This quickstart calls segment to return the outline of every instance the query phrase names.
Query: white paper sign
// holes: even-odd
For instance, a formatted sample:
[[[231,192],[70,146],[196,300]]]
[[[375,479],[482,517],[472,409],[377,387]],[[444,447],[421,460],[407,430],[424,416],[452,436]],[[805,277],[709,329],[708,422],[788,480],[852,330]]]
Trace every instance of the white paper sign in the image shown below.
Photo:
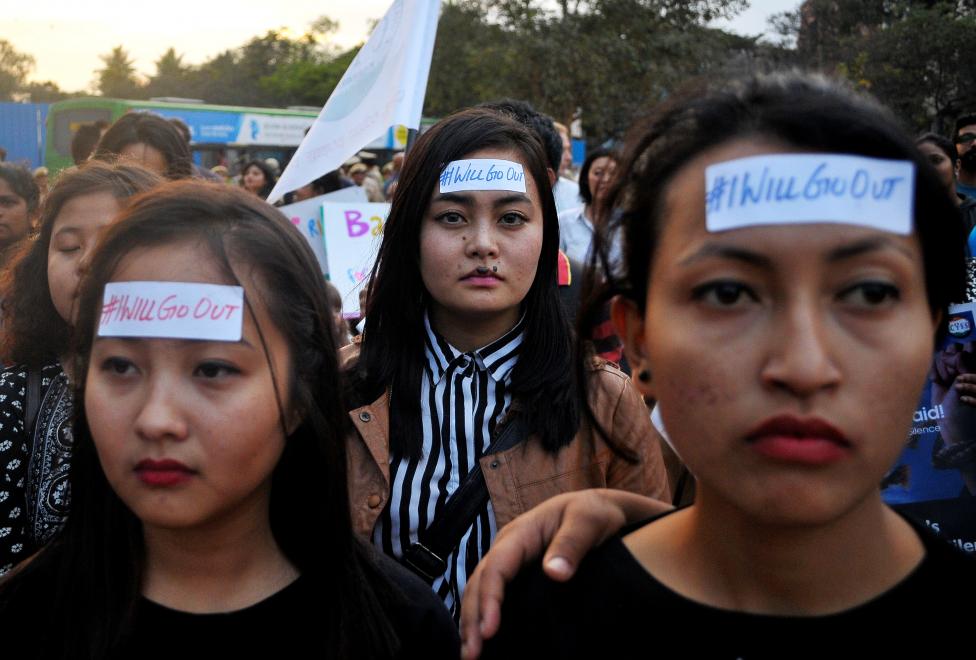
[[[333,192],[303,201],[280,207],[280,211],[285,214],[308,241],[319,264],[323,275],[328,276],[329,272],[323,237],[323,225],[322,204],[328,201],[351,202],[367,202],[366,194],[362,187],[350,186]]]
[[[524,170],[521,164],[512,161],[492,159],[470,159],[453,161],[446,166],[439,176],[439,193],[480,190],[499,190],[526,193]]]
[[[384,203],[328,203],[323,204],[324,234],[330,280],[340,293],[343,303],[343,313],[348,319],[359,316],[359,293],[374,264],[377,252],[382,239],[383,230],[391,205]]]
[[[239,286],[177,282],[132,281],[128,282],[109,282],[105,287],[98,337],[115,337],[168,338],[220,341],[240,341],[242,336],[243,314],[243,288]]]
[[[393,126],[399,124],[412,128],[419,128],[422,106],[426,88],[440,7],[440,0],[395,0],[350,65],[268,197],[268,202],[274,202],[290,190],[295,190],[327,172],[335,169],[364,146],[382,135]]]
[[[904,235],[911,234],[912,227],[915,168],[912,162],[880,159],[838,154],[776,154],[744,158],[716,164],[706,168],[706,228],[714,232],[759,225],[823,222],[861,225]]]

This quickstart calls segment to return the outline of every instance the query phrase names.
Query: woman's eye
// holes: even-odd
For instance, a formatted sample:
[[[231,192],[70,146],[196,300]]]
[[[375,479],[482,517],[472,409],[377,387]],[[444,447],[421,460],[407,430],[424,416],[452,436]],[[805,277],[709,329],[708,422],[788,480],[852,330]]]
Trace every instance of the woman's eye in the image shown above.
[[[726,281],[705,283],[693,289],[693,298],[710,305],[718,307],[733,307],[749,302],[758,302],[760,298],[747,286],[736,282]]]
[[[842,291],[839,296],[841,300],[849,304],[865,307],[876,307],[892,303],[900,299],[900,290],[892,284],[884,282],[863,282],[850,287]]]
[[[194,373],[198,376],[208,379],[214,379],[240,373],[239,369],[227,364],[220,362],[204,362],[197,366]]]
[[[455,212],[448,212],[440,215],[436,217],[436,220],[444,224],[449,225],[454,225],[462,223],[464,220],[463,216]]]
[[[64,253],[70,253],[75,252],[81,249],[79,245],[73,245],[71,246],[63,246],[58,248],[58,251]]]
[[[507,226],[519,226],[524,224],[528,221],[525,216],[521,214],[512,212],[514,213],[505,213],[499,220],[500,224]]]
[[[101,367],[102,371],[115,375],[128,375],[134,373],[136,369],[134,364],[130,360],[119,357],[111,357],[104,360]]]

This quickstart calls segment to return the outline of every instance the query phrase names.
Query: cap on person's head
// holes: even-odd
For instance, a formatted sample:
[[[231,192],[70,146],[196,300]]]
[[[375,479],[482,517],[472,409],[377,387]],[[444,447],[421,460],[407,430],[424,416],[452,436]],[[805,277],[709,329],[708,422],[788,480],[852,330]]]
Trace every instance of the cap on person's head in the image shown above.
[[[49,169],[43,166],[39,166],[33,170],[33,177],[49,176]]]
[[[352,174],[363,173],[367,172],[368,168],[364,164],[360,163],[356,163],[349,169],[349,173]]]

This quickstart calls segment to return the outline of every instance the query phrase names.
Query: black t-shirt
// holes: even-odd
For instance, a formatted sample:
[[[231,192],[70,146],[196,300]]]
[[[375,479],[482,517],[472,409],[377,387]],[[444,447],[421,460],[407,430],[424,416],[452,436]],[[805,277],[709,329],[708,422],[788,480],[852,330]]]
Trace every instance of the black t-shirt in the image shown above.
[[[132,634],[117,657],[151,660],[238,658],[325,658],[322,618],[324,614],[322,600],[330,594],[317,592],[311,579],[301,577],[265,600],[244,609],[229,613],[193,614],[170,609],[142,598],[137,606]],[[422,658],[454,660],[460,655],[457,629],[448,611],[427,585],[401,567],[385,558],[378,558],[378,565],[400,592],[401,597],[390,613],[400,644],[399,659]]]
[[[486,644],[483,658],[539,657],[552,658],[723,658],[749,660],[756,658],[832,658],[973,657],[972,625],[976,620],[976,609],[970,605],[976,593],[976,562],[927,531],[915,526],[925,545],[926,555],[917,568],[899,584],[866,604],[831,616],[789,617],[747,614],[706,606],[675,593],[652,577],[623,545],[620,534],[589,554],[570,583],[549,581],[538,566],[522,572],[506,591],[500,633]]]

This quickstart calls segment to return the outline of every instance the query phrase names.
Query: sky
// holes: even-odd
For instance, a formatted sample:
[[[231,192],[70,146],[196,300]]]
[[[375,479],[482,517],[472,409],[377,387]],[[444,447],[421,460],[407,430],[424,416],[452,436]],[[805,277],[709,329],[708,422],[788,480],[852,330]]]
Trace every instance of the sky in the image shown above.
[[[285,28],[296,36],[302,34],[313,20],[324,14],[338,21],[340,28],[335,40],[340,47],[350,47],[368,37],[368,21],[382,17],[393,0],[329,0],[317,3],[313,0],[170,0],[162,3],[145,3],[128,0],[29,0],[10,4],[3,11],[4,19],[0,24],[0,38],[8,41],[20,52],[33,55],[36,65],[28,79],[35,81],[52,80],[66,91],[90,90],[95,71],[103,65],[98,57],[120,44],[129,52],[139,73],[148,74],[155,70],[154,62],[171,46],[184,56],[184,63],[197,64],[223,50],[236,47],[253,37],[272,29]],[[800,0],[751,0],[750,8],[732,20],[714,25],[743,34],[754,35],[765,31],[767,15],[794,8]]]

